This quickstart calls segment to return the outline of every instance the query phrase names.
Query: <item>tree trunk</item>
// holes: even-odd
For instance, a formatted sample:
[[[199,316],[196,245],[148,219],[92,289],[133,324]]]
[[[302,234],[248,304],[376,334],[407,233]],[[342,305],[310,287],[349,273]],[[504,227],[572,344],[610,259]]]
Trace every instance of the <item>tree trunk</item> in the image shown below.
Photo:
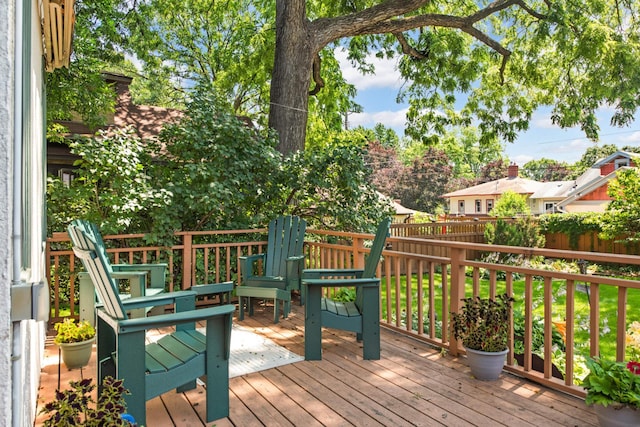
[[[270,99],[269,126],[277,131],[279,135],[279,141],[278,150],[285,155],[304,149],[308,111],[309,89],[313,59],[315,53],[311,43],[305,8],[305,0],[276,0],[276,34],[275,59],[271,82]]]

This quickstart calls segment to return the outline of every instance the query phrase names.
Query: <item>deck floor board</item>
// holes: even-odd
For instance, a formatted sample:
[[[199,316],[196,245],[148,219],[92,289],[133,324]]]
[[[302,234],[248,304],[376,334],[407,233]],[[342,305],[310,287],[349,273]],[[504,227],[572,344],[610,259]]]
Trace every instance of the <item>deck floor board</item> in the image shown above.
[[[230,417],[207,424],[203,422],[206,405],[203,385],[184,393],[169,392],[147,402],[148,427],[203,426],[401,426],[597,426],[597,420],[592,410],[581,400],[505,372],[497,382],[482,382],[472,378],[464,359],[444,354],[422,342],[388,330],[382,330],[381,361],[362,361],[362,343],[356,343],[354,333],[323,329],[323,361],[304,361],[230,379]],[[304,355],[304,309],[294,300],[290,316],[274,325],[272,306],[256,306],[254,315],[238,323],[268,338],[297,354]],[[40,404],[53,398],[58,381],[58,352],[54,343],[48,342],[38,398]],[[95,353],[89,366],[81,371],[61,368],[60,383],[64,389],[70,381],[95,376]],[[39,415],[35,426],[41,426],[44,418]]]

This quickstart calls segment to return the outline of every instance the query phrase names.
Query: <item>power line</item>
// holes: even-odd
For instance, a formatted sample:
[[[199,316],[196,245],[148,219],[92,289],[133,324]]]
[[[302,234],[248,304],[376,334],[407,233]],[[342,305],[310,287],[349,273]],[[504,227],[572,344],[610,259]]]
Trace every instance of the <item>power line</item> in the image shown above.
[[[555,143],[560,142],[564,142],[576,140],[581,140],[588,139],[588,138],[584,136],[582,137],[575,137],[560,139],[553,140],[540,142],[537,143],[538,145]],[[600,135],[601,137],[606,136],[608,136],[624,134],[636,132],[640,132],[640,129],[634,129],[636,130],[631,130],[616,132],[614,132],[606,134],[602,134]]]

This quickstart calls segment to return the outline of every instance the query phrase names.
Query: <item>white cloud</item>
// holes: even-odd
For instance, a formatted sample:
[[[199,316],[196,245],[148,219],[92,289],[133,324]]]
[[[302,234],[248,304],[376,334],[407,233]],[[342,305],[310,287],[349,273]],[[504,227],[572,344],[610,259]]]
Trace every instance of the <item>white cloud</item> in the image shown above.
[[[375,74],[369,74],[363,75],[360,71],[353,67],[347,57],[347,52],[343,49],[336,49],[335,54],[336,58],[340,64],[343,76],[347,82],[354,85],[358,91],[374,88],[391,88],[398,89],[402,84],[402,80],[399,73],[396,68],[397,66],[397,59],[378,58],[374,55],[370,54],[366,56],[366,62],[375,66]]]
[[[528,162],[534,159],[534,157],[532,156],[522,154],[514,157],[510,157],[509,159],[511,162],[515,162],[517,165],[522,166]]]
[[[640,145],[640,131],[633,131],[629,134],[625,134],[625,135],[618,138],[621,143],[625,145]]]
[[[406,119],[407,108],[395,111],[388,110],[369,113],[366,112],[362,113],[356,113],[349,115],[349,126],[352,128],[358,126],[362,126],[368,128],[372,128],[376,123],[381,123],[387,127],[392,128],[400,134],[403,130],[405,125]]]

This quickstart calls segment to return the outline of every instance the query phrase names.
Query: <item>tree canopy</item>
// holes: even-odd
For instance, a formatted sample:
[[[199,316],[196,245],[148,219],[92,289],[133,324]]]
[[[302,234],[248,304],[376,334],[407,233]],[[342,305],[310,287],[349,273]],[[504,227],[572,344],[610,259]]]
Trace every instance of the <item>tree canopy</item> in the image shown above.
[[[335,2],[296,0],[229,0],[221,3],[204,0],[144,0],[133,2],[114,0],[78,0],[78,23],[73,68],[77,71],[92,58],[95,66],[124,62],[124,52],[133,55],[142,67],[140,71],[150,85],[162,81],[180,91],[204,80],[233,105],[237,113],[249,115],[256,123],[274,128],[279,134],[278,150],[285,154],[305,148],[307,125],[321,120],[327,130],[338,131],[346,113],[358,110],[353,101],[354,88],[345,83],[336,59],[335,48],[346,48],[350,59],[363,73],[375,73],[367,55],[400,59],[399,71],[405,81],[398,98],[409,103],[406,134],[419,141],[433,142],[452,128],[477,124],[481,143],[515,140],[518,132],[527,128],[533,111],[540,106],[552,106],[552,122],[561,127],[580,126],[588,137],[596,140],[599,128],[595,112],[604,106],[611,110],[611,123],[622,127],[632,122],[640,101],[640,2],[636,0],[533,1],[511,0],[478,1],[374,0]],[[72,102],[73,98],[60,96],[54,100]]]

